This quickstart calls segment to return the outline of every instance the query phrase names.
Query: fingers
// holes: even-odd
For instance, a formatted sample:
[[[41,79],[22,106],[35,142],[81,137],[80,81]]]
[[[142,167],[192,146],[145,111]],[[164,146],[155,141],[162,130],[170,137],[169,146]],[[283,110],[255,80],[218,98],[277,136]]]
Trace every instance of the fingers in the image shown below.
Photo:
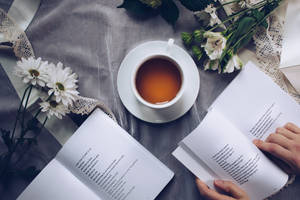
[[[275,157],[271,157],[270,159],[283,170],[288,174],[292,174],[293,171],[292,170],[291,166],[289,165],[281,159]]]
[[[286,162],[290,163],[292,159],[292,153],[283,147],[278,144],[266,142],[259,140],[254,140],[253,143],[260,149],[264,151],[268,152],[276,157],[280,158],[281,159]]]
[[[218,180],[217,179],[214,183],[216,187],[217,187],[233,196],[235,198],[239,199],[247,197],[247,195],[243,190],[233,183],[229,181]]]
[[[296,134],[300,134],[300,128],[294,124],[292,123],[287,123],[284,127],[289,130]]]
[[[290,149],[291,147],[291,140],[280,134],[276,134],[272,133],[274,134],[270,134],[268,138],[266,140],[267,143],[272,143],[280,145],[280,146],[285,148],[286,149]]]
[[[294,133],[288,129],[286,128],[280,128],[282,127],[276,129],[276,133],[284,136],[287,138],[292,140],[293,139],[296,137],[295,133]]]
[[[231,200],[233,199],[227,196],[223,195],[222,195],[215,191],[209,188],[208,187],[206,184],[199,179],[196,179],[196,183],[201,195],[207,199],[210,200]]]

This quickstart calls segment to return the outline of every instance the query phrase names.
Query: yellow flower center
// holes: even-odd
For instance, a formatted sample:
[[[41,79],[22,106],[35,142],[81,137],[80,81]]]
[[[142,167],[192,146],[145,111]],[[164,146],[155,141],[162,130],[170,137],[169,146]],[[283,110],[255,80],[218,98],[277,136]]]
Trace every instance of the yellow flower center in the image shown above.
[[[39,71],[38,71],[34,69],[30,69],[29,71],[30,75],[34,77],[38,77],[40,75]]]
[[[64,85],[62,83],[58,82],[57,81],[56,85],[59,90],[64,91],[65,89]]]
[[[56,106],[59,104],[55,101],[50,101],[49,103],[51,107],[56,108]]]

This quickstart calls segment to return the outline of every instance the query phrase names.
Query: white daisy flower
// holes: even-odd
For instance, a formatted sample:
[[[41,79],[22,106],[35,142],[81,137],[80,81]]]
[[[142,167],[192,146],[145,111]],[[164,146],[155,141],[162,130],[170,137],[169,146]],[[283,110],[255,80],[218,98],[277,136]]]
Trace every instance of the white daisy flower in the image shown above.
[[[61,103],[63,102],[58,103],[54,100],[53,99],[49,101],[44,101],[40,103],[41,109],[42,112],[46,112],[48,117],[50,118],[51,116],[55,115],[57,118],[62,119],[62,116],[66,116],[64,115],[70,112],[67,106],[63,104]]]
[[[73,71],[68,67],[64,68],[63,69],[63,65],[60,61],[56,66],[53,64],[49,65],[49,78],[47,84],[47,85],[50,89],[49,88],[48,94],[50,95],[53,93],[55,97],[57,103],[62,102],[65,106],[71,105],[79,93],[77,90],[77,84],[76,86],[77,78],[78,78],[76,74],[71,72]]]
[[[210,60],[216,60],[220,58],[226,46],[227,39],[219,32],[205,32],[203,36],[206,38],[207,38],[206,44],[202,45],[202,47],[204,47],[206,54],[209,56]]]
[[[36,59],[32,57],[27,58],[29,59],[21,58],[21,61],[18,61],[14,72],[17,76],[22,78],[24,83],[29,83],[35,86],[35,85],[39,85],[42,87],[46,86],[45,85],[45,82],[47,78],[47,71],[46,71],[48,63],[41,60],[41,58]]]
[[[223,72],[224,73],[232,73],[235,69],[239,69],[238,70],[242,68],[243,66],[243,64],[241,60],[237,55],[233,55],[233,56],[229,61],[225,67],[225,68]]]

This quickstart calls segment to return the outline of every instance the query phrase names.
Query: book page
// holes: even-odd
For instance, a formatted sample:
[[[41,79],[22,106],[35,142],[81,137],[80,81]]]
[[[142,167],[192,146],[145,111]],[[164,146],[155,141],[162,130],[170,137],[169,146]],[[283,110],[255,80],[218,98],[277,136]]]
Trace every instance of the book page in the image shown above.
[[[292,122],[299,126],[300,126],[300,108],[297,102],[295,101],[272,81],[271,78],[266,75],[257,68],[253,63],[249,62],[240,73],[214,102],[211,107],[216,109],[234,124],[243,133],[251,140],[255,139],[255,138],[264,140],[270,134],[275,132],[276,128],[282,126],[288,122]]]
[[[18,198],[17,200],[69,200],[67,199],[74,200],[81,200],[85,199],[92,200],[102,200],[95,193],[88,188],[81,182],[69,171],[59,162],[54,158],[44,169],[32,182],[24,191]]]
[[[57,159],[61,161],[79,180],[83,182],[103,199],[108,200],[112,199],[117,200],[153,200],[173,177],[173,173],[136,141],[125,131],[104,113],[97,108],[80,127],[75,133],[67,142],[57,156]]]
[[[273,194],[282,188],[286,183],[288,179],[288,175],[275,165],[231,123],[224,116],[214,109],[212,109],[206,116],[199,126],[189,135],[182,142],[210,168],[218,177],[213,178],[228,180],[232,181],[238,185],[248,193],[251,199],[263,199]],[[212,181],[206,183],[210,184]]]
[[[181,141],[179,145],[176,149],[172,154],[173,156],[183,164],[196,176],[210,186],[213,187],[213,181],[216,179],[220,179],[217,174],[213,171],[192,151],[182,142]]]

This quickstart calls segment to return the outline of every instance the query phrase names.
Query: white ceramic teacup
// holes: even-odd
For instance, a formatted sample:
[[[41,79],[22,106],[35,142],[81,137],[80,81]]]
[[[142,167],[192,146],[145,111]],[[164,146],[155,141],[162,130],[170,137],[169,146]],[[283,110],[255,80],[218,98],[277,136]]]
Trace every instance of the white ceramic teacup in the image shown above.
[[[134,94],[138,101],[148,107],[155,109],[159,109],[168,108],[177,103],[182,96],[184,92],[185,86],[185,78],[182,67],[177,63],[179,63],[174,56],[170,53],[174,41],[173,39],[169,39],[168,44],[166,47],[165,51],[160,53],[154,52],[153,53],[148,55],[138,59],[140,59],[140,60],[135,67],[134,65],[131,75],[131,88]],[[152,59],[155,58],[162,58],[169,61],[175,65],[180,73],[181,77],[181,86],[175,97],[171,100],[167,102],[163,103],[154,104],[147,101],[140,95],[137,89],[136,84],[136,79],[137,73],[141,66],[147,61]]]

